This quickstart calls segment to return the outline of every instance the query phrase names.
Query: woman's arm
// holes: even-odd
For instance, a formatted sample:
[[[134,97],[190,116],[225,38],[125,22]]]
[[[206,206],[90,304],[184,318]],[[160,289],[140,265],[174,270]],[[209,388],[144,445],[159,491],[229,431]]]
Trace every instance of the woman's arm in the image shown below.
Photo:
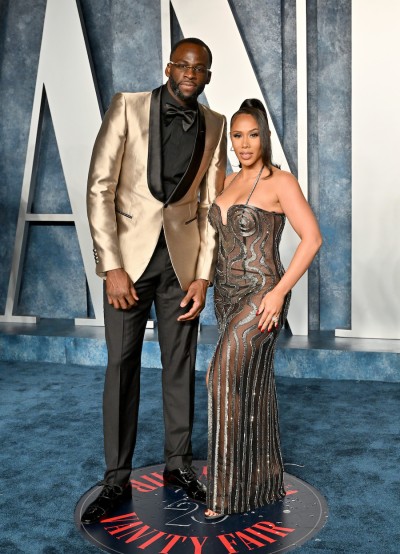
[[[285,297],[309,267],[322,243],[322,239],[318,224],[312,211],[302,192],[297,180],[290,174],[286,172],[280,172],[276,177],[275,188],[280,207],[285,214],[293,228],[301,240],[284,275],[277,285],[264,297],[260,305],[258,313],[261,314],[259,328],[264,332],[266,328],[270,331],[273,325],[272,318],[280,315]]]

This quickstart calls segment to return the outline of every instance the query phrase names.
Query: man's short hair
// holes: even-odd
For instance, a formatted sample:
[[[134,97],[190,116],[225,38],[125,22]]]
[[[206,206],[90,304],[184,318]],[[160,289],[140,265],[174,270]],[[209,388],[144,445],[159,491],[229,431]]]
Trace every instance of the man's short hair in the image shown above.
[[[210,68],[212,64],[212,54],[210,48],[201,40],[197,38],[192,37],[190,38],[185,38],[181,40],[174,44],[170,53],[170,59],[172,59],[172,56],[178,47],[183,44],[195,44],[205,48],[208,54],[209,62],[208,68]]]

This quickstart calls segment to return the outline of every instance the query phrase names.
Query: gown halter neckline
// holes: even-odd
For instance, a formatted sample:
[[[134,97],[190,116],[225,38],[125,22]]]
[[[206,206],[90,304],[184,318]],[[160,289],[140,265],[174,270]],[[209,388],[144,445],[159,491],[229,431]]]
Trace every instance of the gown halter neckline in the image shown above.
[[[226,211],[225,224],[223,220],[221,207],[215,201],[214,203],[219,209],[222,224],[225,226],[227,225],[228,221],[227,221],[229,210],[235,206],[248,206],[251,196],[252,196],[259,181],[264,168],[263,164],[261,168],[257,175],[253,185],[245,203],[231,204]],[[240,174],[242,170],[240,170],[235,176],[229,184],[228,189]],[[218,195],[221,196],[226,189],[225,189]],[[258,208],[264,211],[262,208]],[[254,208],[257,208],[255,205]]]

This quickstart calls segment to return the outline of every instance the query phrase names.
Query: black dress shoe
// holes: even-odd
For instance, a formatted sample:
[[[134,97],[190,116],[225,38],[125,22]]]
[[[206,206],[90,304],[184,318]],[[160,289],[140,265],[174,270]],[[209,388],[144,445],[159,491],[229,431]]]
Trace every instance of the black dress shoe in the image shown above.
[[[172,470],[165,469],[163,475],[165,483],[181,487],[186,493],[190,497],[200,502],[205,503],[206,501],[206,486],[200,482],[192,468],[186,465],[185,467]]]
[[[97,522],[106,516],[126,500],[132,497],[132,493],[130,484],[124,487],[116,485],[109,485],[105,484],[98,497],[86,509],[81,518],[81,522],[84,524],[91,524]]]

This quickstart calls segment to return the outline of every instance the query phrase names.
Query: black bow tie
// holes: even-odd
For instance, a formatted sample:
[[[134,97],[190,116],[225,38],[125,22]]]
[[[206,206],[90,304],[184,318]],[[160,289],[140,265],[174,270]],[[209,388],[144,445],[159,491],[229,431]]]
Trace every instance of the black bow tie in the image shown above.
[[[192,126],[195,120],[197,114],[197,110],[187,109],[181,108],[169,103],[166,103],[167,110],[164,113],[164,119],[167,126],[170,124],[175,117],[182,117],[182,127],[185,132]]]

